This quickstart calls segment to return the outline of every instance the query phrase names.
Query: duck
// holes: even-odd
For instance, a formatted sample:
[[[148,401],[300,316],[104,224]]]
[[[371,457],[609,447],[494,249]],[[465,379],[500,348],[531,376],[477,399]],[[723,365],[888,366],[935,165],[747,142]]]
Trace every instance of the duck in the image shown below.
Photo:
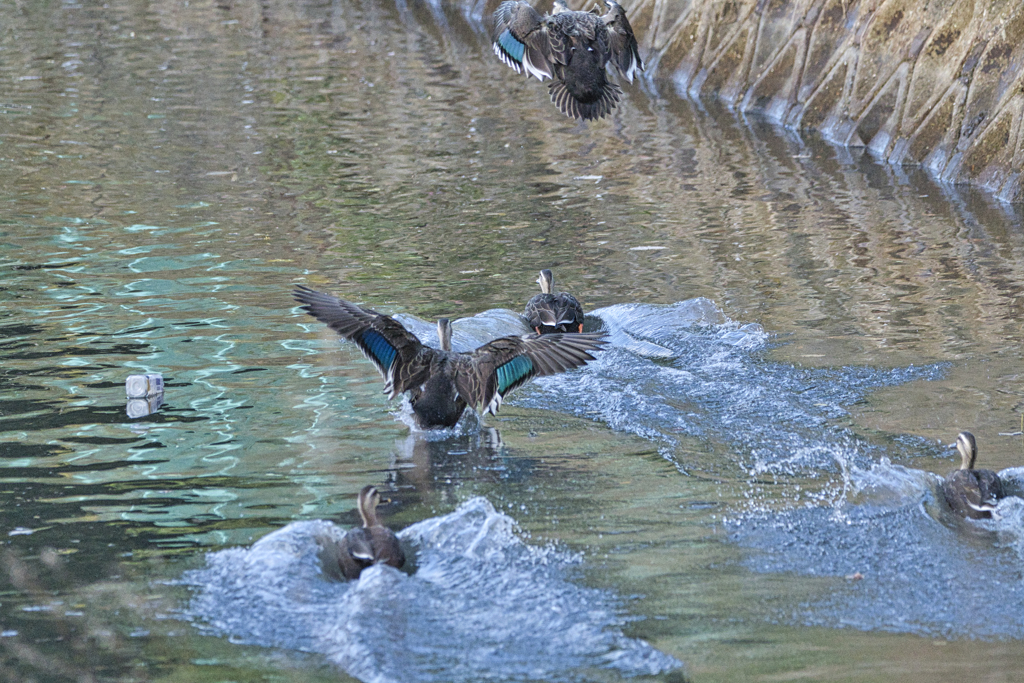
[[[544,82],[545,77],[552,80],[548,87],[551,99],[564,115],[581,120],[597,120],[609,114],[620,100],[622,89],[606,78],[606,67],[610,62],[619,73],[631,83],[644,66],[632,28],[621,5],[613,0],[603,0],[608,12],[604,14],[570,10],[564,0],[554,0],[552,14],[542,16],[525,0],[505,0],[494,13],[493,51],[508,67]]]
[[[391,317],[300,285],[292,293],[305,312],[325,323],[341,336],[355,343],[385,379],[384,391],[391,399],[407,391],[417,426],[423,429],[450,428],[456,425],[467,407],[494,415],[508,394],[534,377],[552,375],[585,365],[606,342],[602,333],[508,336],[493,340],[468,353],[454,352],[451,346],[452,328],[450,319],[442,318],[437,323],[440,349],[428,347]]]
[[[962,458],[961,467],[950,474],[941,484],[942,493],[951,510],[959,516],[974,519],[987,519],[992,517],[992,511],[1000,498],[1004,497],[1002,483],[995,471],[974,468],[978,452],[975,437],[969,432],[963,431],[958,434],[955,445]]]
[[[541,289],[541,293],[534,296],[527,302],[523,316],[537,334],[576,332],[582,332],[584,312],[581,305],[575,297],[567,292],[553,293],[553,275],[550,269],[542,269],[537,281]]]
[[[405,556],[393,531],[381,524],[377,516],[376,508],[383,500],[376,486],[366,485],[358,494],[357,505],[363,526],[349,529],[341,540],[337,560],[342,575],[349,580],[358,579],[364,569],[375,564],[385,564],[399,569],[405,564]]]

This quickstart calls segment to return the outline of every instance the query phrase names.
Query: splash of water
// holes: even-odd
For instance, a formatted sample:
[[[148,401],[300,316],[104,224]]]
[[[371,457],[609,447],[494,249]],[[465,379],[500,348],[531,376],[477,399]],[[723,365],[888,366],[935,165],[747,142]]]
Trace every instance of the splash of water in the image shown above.
[[[806,368],[766,360],[770,337],[759,326],[732,322],[708,300],[697,299],[666,306],[630,304],[594,311],[612,342],[596,361],[577,372],[542,379],[520,393],[517,403],[590,417],[661,444],[662,455],[677,463],[679,436],[695,437],[718,447],[746,478],[745,504],[731,511],[727,520],[732,540],[751,551],[744,564],[754,571],[834,578],[825,594],[777,609],[771,618],[780,622],[964,637],[1024,637],[1024,587],[1019,568],[1024,555],[1024,500],[1013,497],[1001,501],[994,520],[965,522],[952,519],[941,500],[936,475],[892,464],[879,447],[864,441],[839,422],[850,406],[875,388],[941,377],[946,365],[885,369],[868,367]],[[890,445],[889,452],[930,453],[936,449],[918,439],[902,438]],[[1012,471],[1003,473],[1020,494]]]
[[[822,471],[835,472],[834,445],[852,440],[849,432],[833,423],[847,414],[846,408],[875,388],[941,377],[945,365],[887,369],[865,367],[807,368],[764,360],[770,337],[759,325],[732,322],[709,300],[700,298],[669,305],[627,304],[594,311],[613,343],[581,371],[537,380],[538,390],[526,392],[519,402],[532,407],[565,410],[605,422],[614,429],[629,432],[662,444],[661,454],[682,467],[675,455],[680,434],[719,444],[748,476],[755,477],[765,474],[815,476]],[[866,445],[858,443],[851,451],[856,462],[869,465]]]
[[[461,318],[452,322],[452,349],[458,352],[469,352],[490,341],[503,336],[524,335],[532,332],[522,317],[512,311],[505,309],[491,309],[468,318]],[[413,316],[399,313],[395,318],[425,344],[435,348],[439,347],[436,323],[429,323]]]
[[[385,566],[370,567],[357,581],[338,583],[325,580],[317,553],[322,544],[337,543],[343,532],[328,521],[293,522],[251,546],[210,553],[205,568],[187,573],[183,581],[195,588],[185,616],[205,630],[240,642],[320,653],[363,681],[576,681],[589,680],[595,670],[627,676],[651,675],[679,668],[681,662],[621,633],[625,621],[619,601],[608,592],[576,585],[567,576],[582,558],[553,547],[536,547],[523,543],[515,533],[515,522],[482,498],[472,499],[447,516],[428,519],[402,530],[399,538],[417,565],[412,576]]]
[[[1024,500],[1013,495],[1000,501],[992,520],[960,520],[946,508],[939,487],[942,478],[931,473],[895,465],[885,458],[867,468],[848,467],[844,492],[829,505],[812,505],[772,513],[750,511],[731,520],[732,540],[753,551],[744,563],[753,571],[836,578],[822,594],[800,605],[789,605],[776,611],[772,618],[785,623],[915,633],[930,636],[992,638],[1024,638],[1024,586],[1020,568],[1024,553]],[[1020,490],[1022,471],[1008,470],[1001,473],[1011,490]]]

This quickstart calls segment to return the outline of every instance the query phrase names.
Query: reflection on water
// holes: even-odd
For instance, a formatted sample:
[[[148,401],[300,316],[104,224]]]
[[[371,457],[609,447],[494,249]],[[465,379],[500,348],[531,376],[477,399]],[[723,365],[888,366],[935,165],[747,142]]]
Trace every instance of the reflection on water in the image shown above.
[[[969,428],[985,445],[985,466],[1003,470],[1024,463],[1019,442],[997,435],[1017,428],[1021,406],[1024,235],[1019,210],[862,156],[673,98],[657,79],[628,87],[612,119],[577,127],[552,109],[544,91],[512,78],[490,52],[485,20],[494,3],[400,3],[372,0],[151,4],[0,4],[0,390],[0,466],[5,578],[0,645],[21,677],[96,675],[234,679],[262,676],[338,679],[327,650],[308,656],[206,636],[172,616],[189,598],[173,581],[204,562],[202,552],[251,547],[260,537],[304,519],[355,524],[354,493],[369,482],[393,487],[397,503],[388,520],[399,529],[445,516],[480,495],[519,522],[536,548],[554,539],[582,557],[558,587],[604,600],[597,631],[673,656],[698,680],[779,678],[936,680],[954,664],[997,679],[1019,669],[1019,518],[1012,500],[985,534],[947,524],[932,508],[931,474],[954,466],[948,452],[933,445]],[[447,435],[411,434],[359,351],[295,310],[289,292],[299,281],[397,316],[430,339],[437,316],[457,317],[456,344],[470,346],[523,324],[517,318],[541,268],[553,268],[614,342],[591,367],[524,386],[500,414]],[[124,378],[149,371],[166,377],[165,402],[155,414],[130,420],[124,409]],[[978,578],[950,590],[966,601],[987,591],[1007,612],[987,622],[942,602],[941,586],[966,573]],[[859,486],[875,471],[887,481],[921,475],[867,497]],[[933,635],[1008,640],[946,643]],[[565,672],[577,665],[548,660],[549,671]]]
[[[465,434],[438,433],[412,434],[396,443],[394,456],[390,468],[395,486],[416,491],[425,495],[437,490],[446,504],[455,504],[457,484],[470,472],[476,481],[498,484],[529,482],[535,475],[535,462],[527,458],[509,457],[497,429],[484,426]]]

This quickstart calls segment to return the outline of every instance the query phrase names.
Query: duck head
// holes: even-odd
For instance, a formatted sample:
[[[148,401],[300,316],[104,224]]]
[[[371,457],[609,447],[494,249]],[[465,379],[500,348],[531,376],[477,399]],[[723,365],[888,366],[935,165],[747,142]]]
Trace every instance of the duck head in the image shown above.
[[[553,275],[551,270],[547,269],[542,269],[537,281],[540,286],[542,293],[547,294],[551,294],[553,289]]]
[[[955,445],[962,458],[961,470],[970,470],[974,469],[977,456],[977,447],[975,437],[969,432],[963,431],[958,434]]]
[[[374,485],[366,485],[360,492],[358,496],[358,509],[363,522],[363,526],[367,528],[380,525],[376,513],[376,507],[381,503],[382,499],[380,494]]]

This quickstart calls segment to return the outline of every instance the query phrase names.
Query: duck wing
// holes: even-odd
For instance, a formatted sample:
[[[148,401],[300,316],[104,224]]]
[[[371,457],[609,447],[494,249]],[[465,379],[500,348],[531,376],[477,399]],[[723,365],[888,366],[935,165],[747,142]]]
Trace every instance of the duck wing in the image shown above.
[[[994,471],[985,469],[972,470],[978,483],[981,503],[984,505],[995,506],[1000,498],[1004,497],[1001,482],[998,476]]]
[[[357,527],[348,530],[338,545],[336,552],[321,556],[326,562],[328,558],[336,562],[342,576],[350,580],[358,579],[362,570],[374,564],[383,563],[399,569],[405,564],[405,556],[394,533],[386,527],[379,525],[369,527]],[[333,574],[333,567],[327,567],[328,573]]]
[[[524,68],[528,76],[533,75],[539,80],[552,77],[552,48],[547,17],[543,17],[529,4],[520,0],[505,0],[494,13],[495,24],[494,28],[493,51],[507,65],[520,74]]]
[[[359,578],[362,570],[373,564],[373,548],[371,539],[365,528],[358,527],[347,530],[339,545],[339,551],[336,558],[342,575],[347,579],[352,580]]]
[[[644,64],[639,52],[638,45],[624,9],[615,0],[604,0],[609,12],[601,17],[608,31],[611,56],[611,61],[619,72],[623,76],[632,84],[635,73],[644,71]]]
[[[582,330],[583,314],[582,308],[577,299],[568,293],[562,292],[557,295],[547,294],[537,294],[527,302],[524,315],[531,327],[542,332],[578,332]],[[549,330],[544,330],[540,328],[554,328]]]
[[[554,295],[547,293],[541,293],[533,296],[527,303],[524,310],[523,316],[527,321],[530,327],[536,330],[543,325],[550,325],[555,316],[553,312],[554,302],[553,303]]]
[[[306,312],[327,325],[343,337],[356,343],[365,356],[374,364],[385,380],[385,392],[392,398],[405,391],[421,386],[430,376],[431,361],[438,352],[424,345],[411,333],[391,317],[300,285],[293,292],[294,297]]]
[[[991,510],[995,507],[996,499],[990,497],[988,489],[991,484],[987,483],[985,493],[975,470],[964,470],[960,469],[953,472],[942,484],[942,491],[947,502],[953,512],[961,516],[976,519],[991,518]]]
[[[606,343],[601,332],[585,334],[565,334],[531,335],[496,339],[470,353],[457,355],[458,366],[455,372],[455,383],[460,396],[472,407],[495,414],[507,394],[533,377],[551,375],[581,366],[594,359],[591,353],[599,350]]]
[[[379,525],[364,529],[370,537],[373,553],[373,562],[387,564],[396,568],[401,568],[405,562],[405,556],[394,533],[389,528]]]
[[[562,292],[555,296],[557,306],[555,310],[555,316],[558,321],[557,324],[566,326],[569,332],[582,332],[583,316],[583,308],[577,299],[571,294],[567,292]]]

